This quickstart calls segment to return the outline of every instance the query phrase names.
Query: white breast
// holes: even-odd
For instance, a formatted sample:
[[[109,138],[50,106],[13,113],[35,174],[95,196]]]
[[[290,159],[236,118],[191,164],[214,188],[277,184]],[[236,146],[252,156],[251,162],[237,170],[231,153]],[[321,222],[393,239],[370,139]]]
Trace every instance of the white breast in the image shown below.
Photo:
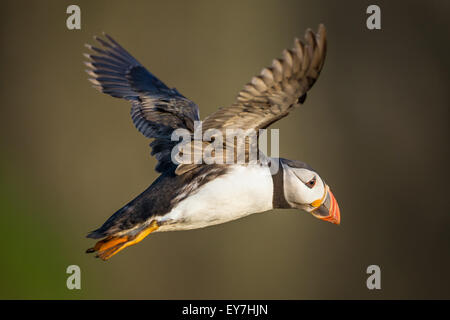
[[[236,165],[225,175],[219,177],[201,187],[198,191],[179,203],[167,214],[159,218],[159,222],[168,222],[160,227],[157,231],[182,230],[200,228],[233,220],[246,216],[253,213],[266,211],[272,209],[273,185],[271,174],[268,168],[257,165],[252,165],[244,166]]]

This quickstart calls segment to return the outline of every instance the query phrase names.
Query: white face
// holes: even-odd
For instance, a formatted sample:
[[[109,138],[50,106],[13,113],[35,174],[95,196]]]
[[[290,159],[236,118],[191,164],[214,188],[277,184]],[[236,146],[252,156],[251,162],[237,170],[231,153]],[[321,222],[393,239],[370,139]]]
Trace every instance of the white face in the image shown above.
[[[286,200],[291,203],[294,207],[310,212],[325,199],[326,193],[326,186],[320,176],[315,172],[305,168],[293,168],[283,164],[284,172],[284,189]]]

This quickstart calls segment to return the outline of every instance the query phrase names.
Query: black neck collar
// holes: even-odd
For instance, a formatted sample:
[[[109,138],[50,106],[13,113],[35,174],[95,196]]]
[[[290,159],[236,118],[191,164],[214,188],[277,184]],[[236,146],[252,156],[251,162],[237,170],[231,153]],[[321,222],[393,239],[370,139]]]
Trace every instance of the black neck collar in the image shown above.
[[[285,197],[284,190],[284,172],[282,164],[280,160],[278,158],[278,169],[276,173],[272,175],[273,183],[273,208],[290,208],[292,207],[287,201]]]

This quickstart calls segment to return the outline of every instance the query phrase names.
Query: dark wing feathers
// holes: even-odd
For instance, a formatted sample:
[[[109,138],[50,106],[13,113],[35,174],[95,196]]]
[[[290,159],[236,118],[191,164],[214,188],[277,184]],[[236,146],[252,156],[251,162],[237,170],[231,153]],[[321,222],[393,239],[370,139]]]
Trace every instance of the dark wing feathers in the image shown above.
[[[193,131],[193,122],[199,120],[199,112],[196,104],[183,96],[175,89],[171,89],[143,67],[136,59],[108,35],[104,34],[105,39],[94,37],[102,46],[102,48],[86,45],[94,54],[84,54],[90,60],[86,64],[89,68],[87,72],[90,76],[90,80],[96,89],[111,96],[128,100],[132,102],[131,115],[134,124],[138,130],[148,138],[155,138],[151,145],[152,148],[159,146],[151,152],[158,159],[157,171],[169,170],[174,168],[170,156],[171,149],[175,144],[171,141],[170,137],[174,129],[182,128]]]
[[[214,128],[224,130],[228,128],[251,129],[261,129],[266,128],[274,122],[285,116],[295,107],[303,103],[306,97],[306,92],[312,87],[319,75],[324,63],[326,52],[326,40],[325,27],[320,24],[318,33],[314,34],[311,30],[307,30],[304,43],[296,38],[293,49],[283,51],[282,58],[273,60],[272,66],[263,69],[260,75],[254,77],[239,93],[235,103],[229,107],[220,109],[206,118],[202,123],[203,130]]]
[[[293,49],[283,51],[282,58],[273,60],[272,67],[264,68],[259,75],[252,78],[250,83],[246,84],[239,93],[235,103],[228,107],[220,109],[206,118],[202,124],[202,130],[217,129],[222,131],[222,135],[226,137],[226,129],[254,129],[258,134],[258,129],[263,129],[280,119],[288,115],[290,111],[305,101],[307,92],[313,85],[317,79],[324,64],[326,53],[326,33],[324,25],[320,25],[318,33],[314,34],[311,30],[307,30],[305,36],[305,43],[296,38]],[[193,169],[197,165],[189,164],[179,164],[175,173],[180,174]]]
[[[131,115],[133,122],[138,130],[147,137],[156,139],[151,143],[152,153],[158,161],[156,171],[174,170],[176,166],[170,158],[172,148],[177,144],[169,139],[174,129],[183,128],[193,132],[194,122],[199,120],[199,112],[196,104],[183,96],[175,89],[170,89],[141,65],[137,60],[109,36],[105,34],[105,39],[94,37],[103,47],[99,48],[87,45],[94,53],[85,55],[90,61],[85,63],[89,68],[88,73],[95,88],[114,97],[123,98],[132,101]],[[326,34],[324,25],[320,25],[317,34],[307,29],[304,43],[296,38],[293,48],[282,52],[282,58],[273,60],[272,66],[263,69],[260,75],[254,77],[239,93],[235,103],[229,107],[220,109],[206,118],[202,124],[202,130],[218,129],[224,132],[229,128],[242,129],[263,129],[287,115],[293,109],[305,101],[307,92],[317,80],[324,63],[326,52]],[[176,170],[178,175],[198,166],[191,164],[179,164]]]

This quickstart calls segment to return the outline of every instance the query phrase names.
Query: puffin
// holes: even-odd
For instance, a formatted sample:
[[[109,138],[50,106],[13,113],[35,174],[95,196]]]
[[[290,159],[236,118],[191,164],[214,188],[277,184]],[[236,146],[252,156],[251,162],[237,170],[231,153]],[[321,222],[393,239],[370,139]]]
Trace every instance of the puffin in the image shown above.
[[[319,173],[302,161],[267,156],[259,149],[256,161],[221,161],[182,161],[174,156],[174,150],[179,150],[180,141],[173,138],[175,132],[181,130],[193,137],[200,125],[201,133],[213,128],[218,133],[231,129],[260,132],[306,102],[307,93],[317,80],[324,64],[326,53],[326,28],[320,23],[317,32],[307,29],[303,40],[295,39],[293,48],[283,50],[281,58],[275,59],[270,67],[265,68],[242,88],[232,106],[220,108],[200,122],[199,107],[174,88],[170,88],[150,72],[108,34],[104,33],[102,37],[93,36],[99,46],[85,45],[91,53],[84,53],[89,80],[97,90],[113,97],[128,100],[131,104],[131,118],[134,125],[144,136],[150,139],[151,154],[158,161],[155,170],[160,174],[148,188],[116,212],[97,229],[87,234],[88,238],[97,239],[95,245],[86,251],[103,260],[107,260],[122,250],[141,241],[152,232],[188,230],[220,224],[258,213],[276,209],[296,209],[309,213],[316,218],[336,224],[340,224],[340,209],[332,192]],[[189,155],[193,149],[190,141],[179,154]],[[201,150],[213,143],[215,139],[200,141]],[[228,150],[222,140],[218,147]]]

